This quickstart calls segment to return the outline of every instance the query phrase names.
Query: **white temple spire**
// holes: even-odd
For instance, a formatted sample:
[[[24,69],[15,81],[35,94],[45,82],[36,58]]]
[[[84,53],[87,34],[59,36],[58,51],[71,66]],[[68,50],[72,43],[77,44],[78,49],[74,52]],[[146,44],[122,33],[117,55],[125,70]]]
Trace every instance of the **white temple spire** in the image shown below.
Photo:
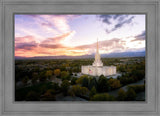
[[[82,64],[81,69],[81,73],[84,74],[95,76],[97,77],[95,78],[99,78],[100,74],[101,75],[107,76],[116,74],[116,66],[103,66],[103,64],[100,57],[99,50],[100,44],[98,43],[98,39],[97,37],[97,42],[94,43],[96,51],[95,49],[95,59],[92,65],[83,66]]]
[[[97,52],[99,52],[98,45],[98,37],[97,40]]]
[[[95,60],[93,64],[93,66],[103,66],[103,64],[100,58],[99,50],[98,41],[98,37],[97,39],[97,44],[96,49]]]

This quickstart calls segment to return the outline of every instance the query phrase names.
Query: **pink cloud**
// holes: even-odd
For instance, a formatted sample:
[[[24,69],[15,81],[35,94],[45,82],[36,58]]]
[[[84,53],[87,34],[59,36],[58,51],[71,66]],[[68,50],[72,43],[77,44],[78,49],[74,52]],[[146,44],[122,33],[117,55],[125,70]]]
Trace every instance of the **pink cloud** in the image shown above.
[[[60,33],[55,29],[54,29],[52,24],[50,23],[46,23],[42,22],[40,26],[41,26],[41,30],[42,28],[45,32],[50,33],[57,35]]]
[[[32,36],[26,36],[22,37],[15,37],[15,51],[22,49],[26,50],[30,50],[33,49],[38,46],[38,43],[37,43],[35,38]]]
[[[52,17],[53,23],[54,21],[54,26],[61,32],[66,32],[70,31],[70,26],[69,28],[68,22],[66,18],[61,16],[62,17]]]
[[[30,42],[35,41],[35,38],[33,36],[29,35],[28,36],[20,37],[15,37],[15,43],[19,43],[24,42],[22,43],[26,42]]]
[[[65,33],[61,35],[51,38],[48,38],[40,43],[40,46],[43,47],[52,48],[56,47],[57,48],[59,46],[63,47],[62,46],[64,45],[60,44],[60,43],[66,39],[66,38],[72,34],[72,32],[67,32],[69,33]]]
[[[31,42],[25,43],[17,43],[15,47],[15,50],[20,49],[30,50],[33,49],[39,45],[34,41]]]
[[[38,24],[41,24],[43,27],[48,28],[51,30],[57,31],[58,34],[58,32],[61,33],[65,33],[71,31],[70,28],[69,24],[68,23],[68,19],[71,19],[77,17],[73,15],[37,15],[37,17],[34,17],[37,22],[38,20]],[[54,30],[53,28],[54,26]]]
[[[62,34],[62,35],[51,38],[48,38],[43,41],[40,43],[38,43],[36,42],[34,37],[33,36],[17,37],[15,39],[15,56],[23,56],[27,57],[40,56],[50,56],[67,55],[75,56],[89,54],[95,53],[96,46],[96,42],[92,44],[78,46],[74,47],[70,46],[66,46],[61,43],[62,40],[62,42],[64,41],[66,37],[71,36],[69,35],[73,32],[69,32],[69,33]],[[109,40],[99,41],[99,47],[100,51],[103,51],[103,53],[108,53],[118,51],[125,51],[126,49],[124,44],[126,43],[125,41],[117,38],[118,39],[114,38],[116,39]],[[130,50],[132,48],[127,48],[127,50]]]
[[[61,44],[40,44],[40,47],[47,48],[51,48],[55,49],[60,48],[68,48],[66,47]]]
[[[103,53],[105,50],[106,53],[111,52],[117,51],[117,49],[122,51],[125,50],[123,41],[120,40],[122,39],[115,39],[117,38],[110,40],[99,41],[99,46],[100,52],[102,49]],[[94,44],[89,44],[85,45],[77,46],[73,48],[70,48],[74,51],[75,50],[76,51],[77,50],[85,52],[86,54],[90,54],[95,53],[95,51],[97,43],[92,43]]]
[[[33,37],[37,39],[34,40],[39,41],[40,41],[44,39],[44,37],[36,33],[34,29],[28,29],[20,28],[19,26],[18,30],[24,33],[25,33],[26,36],[28,36],[28,35]],[[29,39],[31,39],[30,37]],[[16,37],[17,37],[17,36],[16,35]]]
[[[60,35],[64,33],[67,33],[71,31],[70,27],[68,23],[68,20],[71,20],[78,17],[80,15],[26,15],[32,17],[34,19],[34,23],[36,23],[39,27],[41,29],[47,34],[47,33],[51,35],[51,36],[55,36]],[[29,35],[31,34],[29,33],[28,33]]]
[[[15,56],[25,56],[27,57],[32,56],[36,56],[53,55],[60,55],[67,54],[68,51],[65,50],[70,47],[67,47],[60,42],[62,42],[73,33],[71,32],[69,32],[52,38],[48,38],[41,42],[40,43],[36,41],[37,38],[32,36],[16,37],[15,38]]]

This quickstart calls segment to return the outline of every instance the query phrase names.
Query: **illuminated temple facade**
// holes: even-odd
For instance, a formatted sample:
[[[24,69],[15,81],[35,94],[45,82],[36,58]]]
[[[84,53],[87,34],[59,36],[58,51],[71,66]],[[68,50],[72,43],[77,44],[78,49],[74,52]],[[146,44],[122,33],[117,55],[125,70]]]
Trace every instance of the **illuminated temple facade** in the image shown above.
[[[81,73],[84,74],[95,76],[100,76],[101,75],[108,76],[116,74],[116,66],[103,66],[103,64],[100,57],[98,45],[98,39],[97,41],[97,45],[95,57],[95,60],[92,65],[82,66],[81,67]]]

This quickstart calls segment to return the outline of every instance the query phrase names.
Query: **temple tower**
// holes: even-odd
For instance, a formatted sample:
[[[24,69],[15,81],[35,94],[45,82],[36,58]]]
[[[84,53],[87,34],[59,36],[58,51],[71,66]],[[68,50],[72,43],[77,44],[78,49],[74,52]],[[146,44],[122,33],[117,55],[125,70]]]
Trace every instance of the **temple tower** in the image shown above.
[[[92,65],[95,66],[103,66],[103,64],[101,60],[99,52],[98,39],[97,40],[97,44],[96,49],[95,60]]]
[[[103,64],[101,60],[99,52],[98,39],[97,40],[96,51],[95,55],[95,59],[92,65],[83,66],[82,64],[81,69],[81,73],[84,74],[95,76],[99,76],[102,75],[107,76],[116,74],[116,66],[103,66]]]

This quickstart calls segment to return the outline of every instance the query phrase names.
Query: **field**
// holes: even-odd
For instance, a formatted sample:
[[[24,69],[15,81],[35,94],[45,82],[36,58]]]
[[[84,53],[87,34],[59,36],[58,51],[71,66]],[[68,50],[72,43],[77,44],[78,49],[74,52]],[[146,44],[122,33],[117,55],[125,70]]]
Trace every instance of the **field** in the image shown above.
[[[102,75],[99,77],[95,77],[87,75],[81,75],[81,65],[91,65],[94,59],[50,59],[46,60],[42,59],[36,60],[38,59],[26,60],[15,60],[15,101],[145,101],[145,57],[128,57],[126,58],[102,58],[103,64],[108,66],[113,65],[117,67],[117,72],[119,75],[115,78],[109,77],[105,77]]]

